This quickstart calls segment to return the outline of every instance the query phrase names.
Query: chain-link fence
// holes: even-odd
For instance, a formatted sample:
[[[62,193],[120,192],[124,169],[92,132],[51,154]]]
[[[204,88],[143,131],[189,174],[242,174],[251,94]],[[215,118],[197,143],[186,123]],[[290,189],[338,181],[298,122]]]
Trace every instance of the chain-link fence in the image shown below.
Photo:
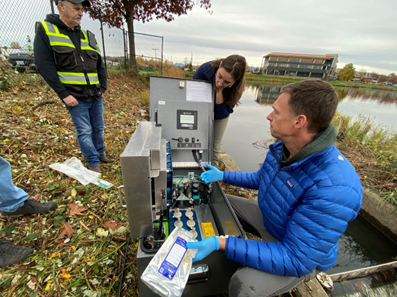
[[[54,13],[59,13],[53,0],[22,0],[18,1],[10,0],[0,0],[0,61],[6,62],[11,54],[33,54],[33,42],[35,34],[35,25],[36,21],[44,20],[47,14]],[[91,19],[86,12],[83,17],[81,25],[84,30],[89,30],[95,34],[100,49],[107,66],[112,65],[118,65],[121,67],[128,67],[128,63],[130,58],[129,50],[128,33],[127,29],[110,28],[103,22]],[[138,56],[159,61],[162,65],[163,49],[163,38],[159,36],[135,32],[135,53],[138,58]]]

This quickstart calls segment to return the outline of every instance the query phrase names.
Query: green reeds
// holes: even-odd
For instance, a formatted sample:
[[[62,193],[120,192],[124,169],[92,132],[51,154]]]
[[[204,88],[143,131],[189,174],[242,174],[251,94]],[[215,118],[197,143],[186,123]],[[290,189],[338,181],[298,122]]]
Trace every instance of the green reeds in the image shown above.
[[[359,115],[358,119],[353,119],[353,117],[337,113],[332,121],[337,129],[337,145],[343,153],[347,155],[352,162],[364,185],[378,192],[385,201],[397,205],[397,132],[390,129],[382,125],[374,123],[373,119]]]

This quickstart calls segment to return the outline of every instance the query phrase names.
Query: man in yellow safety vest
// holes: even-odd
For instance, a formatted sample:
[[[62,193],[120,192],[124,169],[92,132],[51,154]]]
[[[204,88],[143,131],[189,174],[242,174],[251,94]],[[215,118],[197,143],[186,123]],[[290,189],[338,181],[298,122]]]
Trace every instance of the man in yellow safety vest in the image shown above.
[[[105,156],[103,106],[103,95],[107,88],[107,75],[94,34],[89,31],[85,32],[80,26],[83,7],[90,7],[90,0],[55,0],[60,15],[52,14],[47,15],[44,21],[36,22],[36,33],[34,43],[34,53],[36,67],[45,80],[55,91],[68,109],[75,127],[78,141],[81,151],[88,164],[88,169],[101,173],[100,162],[108,163],[113,161]]]

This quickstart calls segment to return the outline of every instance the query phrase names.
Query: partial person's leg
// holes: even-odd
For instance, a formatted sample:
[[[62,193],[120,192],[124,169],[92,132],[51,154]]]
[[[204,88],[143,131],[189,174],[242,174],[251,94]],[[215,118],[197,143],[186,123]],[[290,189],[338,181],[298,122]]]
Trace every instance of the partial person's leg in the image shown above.
[[[263,221],[263,216],[261,211],[258,205],[257,200],[243,198],[232,195],[226,195],[226,196],[238,218],[241,224],[245,231],[261,237],[263,241],[274,242],[278,240],[271,235],[264,226]]]
[[[88,166],[92,167],[99,166],[99,155],[96,149],[92,140],[92,129],[90,119],[90,109],[93,103],[94,102],[87,102],[82,100],[78,100],[79,105],[72,107],[69,111],[76,130],[76,133],[81,152],[85,159],[87,160]]]
[[[104,133],[104,126],[105,128],[103,114],[104,110],[103,105],[103,101],[102,97],[99,101],[94,98],[93,99],[93,104],[91,108],[90,109],[90,121],[92,129],[92,141],[98,154],[100,158],[105,156]]]
[[[316,270],[311,274],[300,278],[294,277],[285,277],[269,273],[248,267],[243,267],[236,271],[229,282],[229,297],[252,297],[256,296],[265,297],[277,296],[291,290],[304,281],[308,281],[315,276],[317,272]]]
[[[23,202],[28,199],[29,195],[24,191],[20,188],[14,186],[12,179],[11,172],[11,168],[9,163],[0,156],[0,181],[1,179],[0,188],[0,210],[7,212],[13,212],[25,203]]]
[[[14,186],[12,179],[11,172],[11,168],[9,163],[0,156],[0,181],[1,179],[0,188],[0,212],[2,216],[17,216],[34,214],[39,213],[46,213],[57,208],[57,204],[53,202],[43,203],[38,202],[33,199],[29,199],[29,195],[19,187]]]
[[[214,128],[213,147],[213,151],[212,162],[214,166],[218,167],[219,165],[220,153],[222,144],[222,140],[226,129],[229,118],[228,116],[227,118],[218,120],[214,120]]]

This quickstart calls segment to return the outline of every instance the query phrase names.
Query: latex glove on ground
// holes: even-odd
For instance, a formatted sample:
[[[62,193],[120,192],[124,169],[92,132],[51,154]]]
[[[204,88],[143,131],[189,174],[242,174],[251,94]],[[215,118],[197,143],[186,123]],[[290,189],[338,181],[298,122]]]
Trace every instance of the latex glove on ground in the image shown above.
[[[200,177],[205,183],[209,183],[213,182],[222,181],[223,179],[224,172],[221,171],[215,167],[209,164],[207,164],[207,167],[211,170],[203,172]]]
[[[193,259],[193,262],[199,261],[203,259],[216,250],[219,250],[219,242],[216,236],[211,236],[213,237],[208,237],[203,240],[204,241],[196,242],[187,242],[186,245],[189,249],[196,249],[199,251]]]

